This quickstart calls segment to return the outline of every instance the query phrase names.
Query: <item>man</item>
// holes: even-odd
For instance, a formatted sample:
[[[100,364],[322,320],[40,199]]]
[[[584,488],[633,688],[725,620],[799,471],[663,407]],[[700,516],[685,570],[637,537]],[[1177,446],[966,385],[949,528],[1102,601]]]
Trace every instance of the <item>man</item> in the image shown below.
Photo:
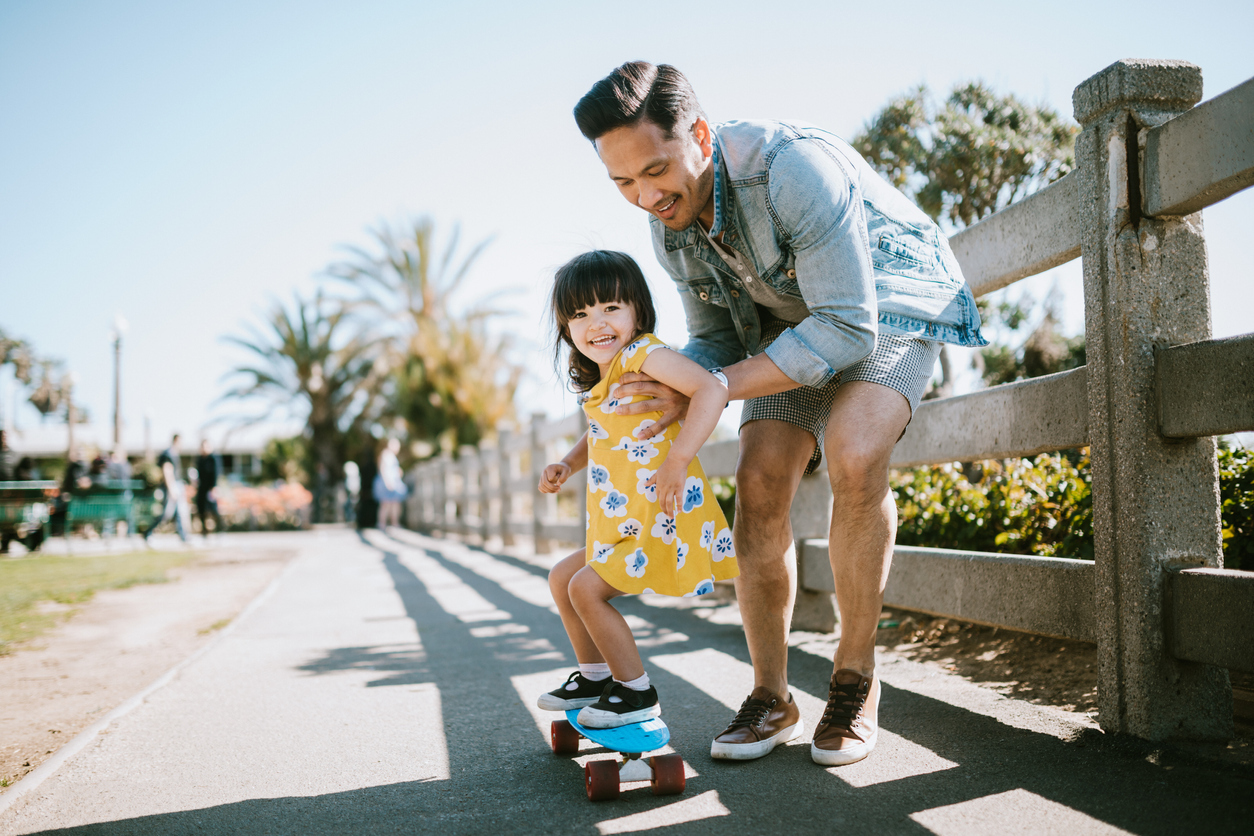
[[[200,521],[203,536],[207,541],[209,532],[207,522],[211,515],[215,522],[215,532],[220,533],[224,530],[217,503],[216,487],[218,478],[218,457],[214,454],[209,439],[202,439],[196,464],[197,476],[195,500],[197,516]]]
[[[896,530],[896,510],[888,484],[888,459],[928,384],[941,341],[970,346],[984,345],[976,304],[944,237],[926,215],[880,178],[846,142],[817,128],[773,122],[708,123],[686,78],[672,67],[638,62],[623,65],[593,87],[575,108],[575,119],[624,197],[649,213],[656,256],[675,282],[685,309],[690,339],[683,353],[726,377],[732,399],[743,399],[734,535],[741,574],[735,583],[756,685],[728,727],[712,743],[713,758],[758,758],[803,732],[803,722],[787,687],[787,636],[795,595],[795,561],[788,512],[800,480],[826,457],[834,499],[829,548],[842,627],[826,708],[812,738],[811,757],[823,766],[851,763],[868,756],[877,741],[880,683],[875,674],[875,635]],[[642,436],[654,435],[687,410],[683,396],[641,376],[619,391],[639,398],[619,412],[664,411],[664,418]]]
[[[172,435],[171,445],[158,456],[157,463],[161,471],[165,496],[163,512],[141,535],[146,543],[154,530],[168,520],[174,519],[178,535],[185,544],[188,540],[189,529],[186,496],[179,453],[180,435],[176,433]]]

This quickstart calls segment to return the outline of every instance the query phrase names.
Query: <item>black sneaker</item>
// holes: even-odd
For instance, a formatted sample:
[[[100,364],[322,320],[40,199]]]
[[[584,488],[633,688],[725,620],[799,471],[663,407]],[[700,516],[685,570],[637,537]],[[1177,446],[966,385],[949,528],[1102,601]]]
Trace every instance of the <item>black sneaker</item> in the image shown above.
[[[564,711],[583,708],[597,702],[607,683],[613,679],[594,681],[586,678],[577,670],[569,676],[564,685],[539,697],[537,703],[541,709],[552,711]]]
[[[650,718],[660,716],[660,707],[656,690],[652,685],[642,692],[630,689],[615,681],[611,681],[604,689],[599,700],[581,710],[577,718],[578,724],[595,729],[614,728],[641,722]]]

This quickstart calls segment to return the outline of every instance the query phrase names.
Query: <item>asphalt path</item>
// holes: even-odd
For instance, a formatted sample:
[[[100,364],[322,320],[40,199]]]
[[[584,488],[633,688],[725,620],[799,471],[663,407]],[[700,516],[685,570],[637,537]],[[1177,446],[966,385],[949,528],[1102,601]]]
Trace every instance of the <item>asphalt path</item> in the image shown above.
[[[556,757],[547,747],[549,714],[535,708],[535,697],[565,680],[574,662],[549,596],[542,559],[493,552],[415,534],[335,531],[286,536],[301,551],[265,594],[214,643],[54,770],[39,776],[0,816],[0,834],[57,833],[112,834],[548,833],[611,834],[663,830],[668,834],[785,833],[1182,833],[1250,833],[1254,828],[1254,780],[1248,772],[1101,734],[1083,717],[1002,697],[942,671],[888,655],[881,661],[883,726],[876,752],[862,763],[826,770],[810,762],[807,736],[757,762],[712,762],[708,744],[751,688],[751,667],[733,606],[661,598],[619,600],[637,636],[673,736],[672,746],[687,762],[687,790],[682,796],[654,797],[646,784],[631,785],[616,802],[589,803],[583,793],[582,762],[610,755],[585,741],[579,757]],[[808,731],[821,714],[830,667],[830,642],[801,636],[793,648],[789,670]]]

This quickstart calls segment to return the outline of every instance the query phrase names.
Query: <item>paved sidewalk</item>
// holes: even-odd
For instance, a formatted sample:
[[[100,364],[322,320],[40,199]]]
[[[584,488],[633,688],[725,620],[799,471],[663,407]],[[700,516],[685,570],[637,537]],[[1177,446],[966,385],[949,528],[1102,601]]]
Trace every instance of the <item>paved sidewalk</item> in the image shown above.
[[[757,762],[729,764],[708,759],[709,742],[750,688],[750,669],[741,631],[722,607],[668,599],[623,601],[673,732],[673,746],[689,765],[686,794],[655,799],[644,784],[612,803],[591,804],[583,797],[581,761],[606,754],[588,749],[579,759],[554,757],[546,745],[549,715],[534,708],[535,695],[563,680],[573,663],[539,563],[415,535],[330,531],[286,539],[301,550],[268,593],[212,646],[0,815],[0,833],[201,834],[320,833],[636,833],[665,827],[667,833],[1163,833],[1249,833],[1254,819],[1254,781],[1248,773],[1105,739],[1085,718],[1008,699],[926,666],[888,656],[882,664],[884,727],[876,753],[864,763],[825,770],[809,762],[808,737]],[[793,650],[790,673],[808,728],[821,712],[831,663],[803,645]]]

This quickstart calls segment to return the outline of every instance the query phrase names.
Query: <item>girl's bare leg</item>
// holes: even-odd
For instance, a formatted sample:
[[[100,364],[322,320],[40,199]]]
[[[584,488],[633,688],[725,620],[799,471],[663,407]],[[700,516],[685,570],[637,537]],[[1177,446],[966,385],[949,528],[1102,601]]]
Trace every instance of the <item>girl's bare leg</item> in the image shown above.
[[[575,572],[568,586],[570,600],[587,634],[599,649],[599,653],[609,665],[614,678],[621,682],[637,679],[644,674],[644,668],[630,628],[620,613],[608,601],[623,594],[603,580],[594,570],[586,566]]]
[[[571,601],[569,591],[571,580],[586,564],[586,551],[582,549],[571,554],[553,566],[549,574],[549,583],[552,596],[572,645],[577,661],[582,664],[597,664],[605,661],[595,642],[589,634],[582,620]]]

